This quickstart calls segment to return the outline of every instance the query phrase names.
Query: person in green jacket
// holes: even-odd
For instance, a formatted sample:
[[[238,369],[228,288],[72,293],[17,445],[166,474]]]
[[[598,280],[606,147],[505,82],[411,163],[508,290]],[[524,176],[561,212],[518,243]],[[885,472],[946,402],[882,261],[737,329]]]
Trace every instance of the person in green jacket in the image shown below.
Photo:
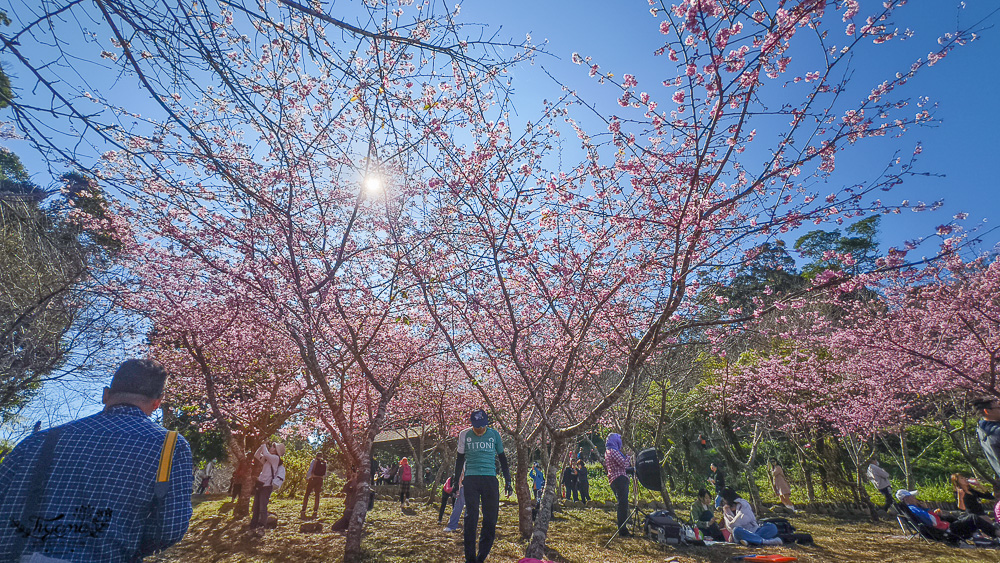
[[[714,506],[714,502],[709,492],[705,489],[699,489],[695,502],[691,505],[690,514],[691,520],[707,539],[722,541],[723,535],[717,523],[713,510]]]

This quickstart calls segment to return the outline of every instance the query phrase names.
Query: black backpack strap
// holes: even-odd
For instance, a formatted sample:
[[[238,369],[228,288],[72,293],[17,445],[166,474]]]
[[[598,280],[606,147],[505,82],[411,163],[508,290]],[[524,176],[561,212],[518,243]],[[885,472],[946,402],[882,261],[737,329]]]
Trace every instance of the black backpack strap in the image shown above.
[[[59,426],[51,429],[47,432],[31,472],[31,479],[27,491],[27,496],[20,520],[22,528],[15,532],[13,548],[11,553],[19,557],[23,552],[25,546],[37,523],[39,517],[38,510],[52,471],[55,447],[63,431],[63,427]]]
[[[146,536],[140,539],[140,552],[133,561],[140,561],[143,556],[160,551],[165,547],[162,543],[162,532],[165,500],[170,488],[170,476],[173,458],[178,435],[177,431],[169,431],[166,435],[163,444],[153,489],[153,496],[149,516],[153,521],[153,532],[151,536]]]

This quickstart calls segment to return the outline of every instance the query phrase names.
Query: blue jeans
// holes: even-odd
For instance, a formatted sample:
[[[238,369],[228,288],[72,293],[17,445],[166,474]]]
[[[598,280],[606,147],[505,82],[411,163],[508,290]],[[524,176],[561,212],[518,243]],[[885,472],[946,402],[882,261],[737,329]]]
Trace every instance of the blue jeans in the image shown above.
[[[461,516],[465,505],[464,492],[464,486],[459,488],[457,496],[453,506],[449,522],[447,527],[450,529],[458,529],[459,519]]]
[[[722,506],[723,502],[723,497],[722,499],[721,495],[717,495],[715,499],[715,508],[718,509]]]
[[[737,527],[732,531],[735,542],[745,541],[750,545],[761,545],[763,540],[777,538],[778,532],[777,527],[772,523],[764,523],[758,528],[756,532],[751,532],[742,527]]]

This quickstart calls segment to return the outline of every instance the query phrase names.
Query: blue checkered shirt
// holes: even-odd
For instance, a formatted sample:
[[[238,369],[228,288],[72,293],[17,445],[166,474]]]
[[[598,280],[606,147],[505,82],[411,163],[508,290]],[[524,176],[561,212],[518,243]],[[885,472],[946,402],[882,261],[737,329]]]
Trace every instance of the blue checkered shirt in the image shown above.
[[[22,441],[0,462],[0,562],[19,561],[19,555],[11,552],[15,534],[31,530],[23,554],[37,552],[55,558],[78,562],[125,562],[137,560],[148,553],[140,553],[140,537],[154,529],[150,512],[156,475],[166,430],[152,421],[137,406],[117,405],[100,413],[66,424],[56,444],[51,468],[51,473],[37,512],[48,523],[44,530],[31,524],[19,526],[36,460],[48,431],[38,432]],[[178,435],[170,477],[170,487],[162,508],[163,519],[159,538],[164,546],[178,542],[186,532],[192,512],[191,497],[193,474],[191,449],[185,439]]]

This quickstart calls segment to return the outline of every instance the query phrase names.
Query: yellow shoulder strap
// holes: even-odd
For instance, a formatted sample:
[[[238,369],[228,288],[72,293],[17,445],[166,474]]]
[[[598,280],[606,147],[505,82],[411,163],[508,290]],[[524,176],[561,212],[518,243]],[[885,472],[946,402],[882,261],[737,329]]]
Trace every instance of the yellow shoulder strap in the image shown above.
[[[161,483],[168,482],[169,480],[175,446],[177,439],[177,431],[169,431],[165,438],[161,453],[156,482]]]

